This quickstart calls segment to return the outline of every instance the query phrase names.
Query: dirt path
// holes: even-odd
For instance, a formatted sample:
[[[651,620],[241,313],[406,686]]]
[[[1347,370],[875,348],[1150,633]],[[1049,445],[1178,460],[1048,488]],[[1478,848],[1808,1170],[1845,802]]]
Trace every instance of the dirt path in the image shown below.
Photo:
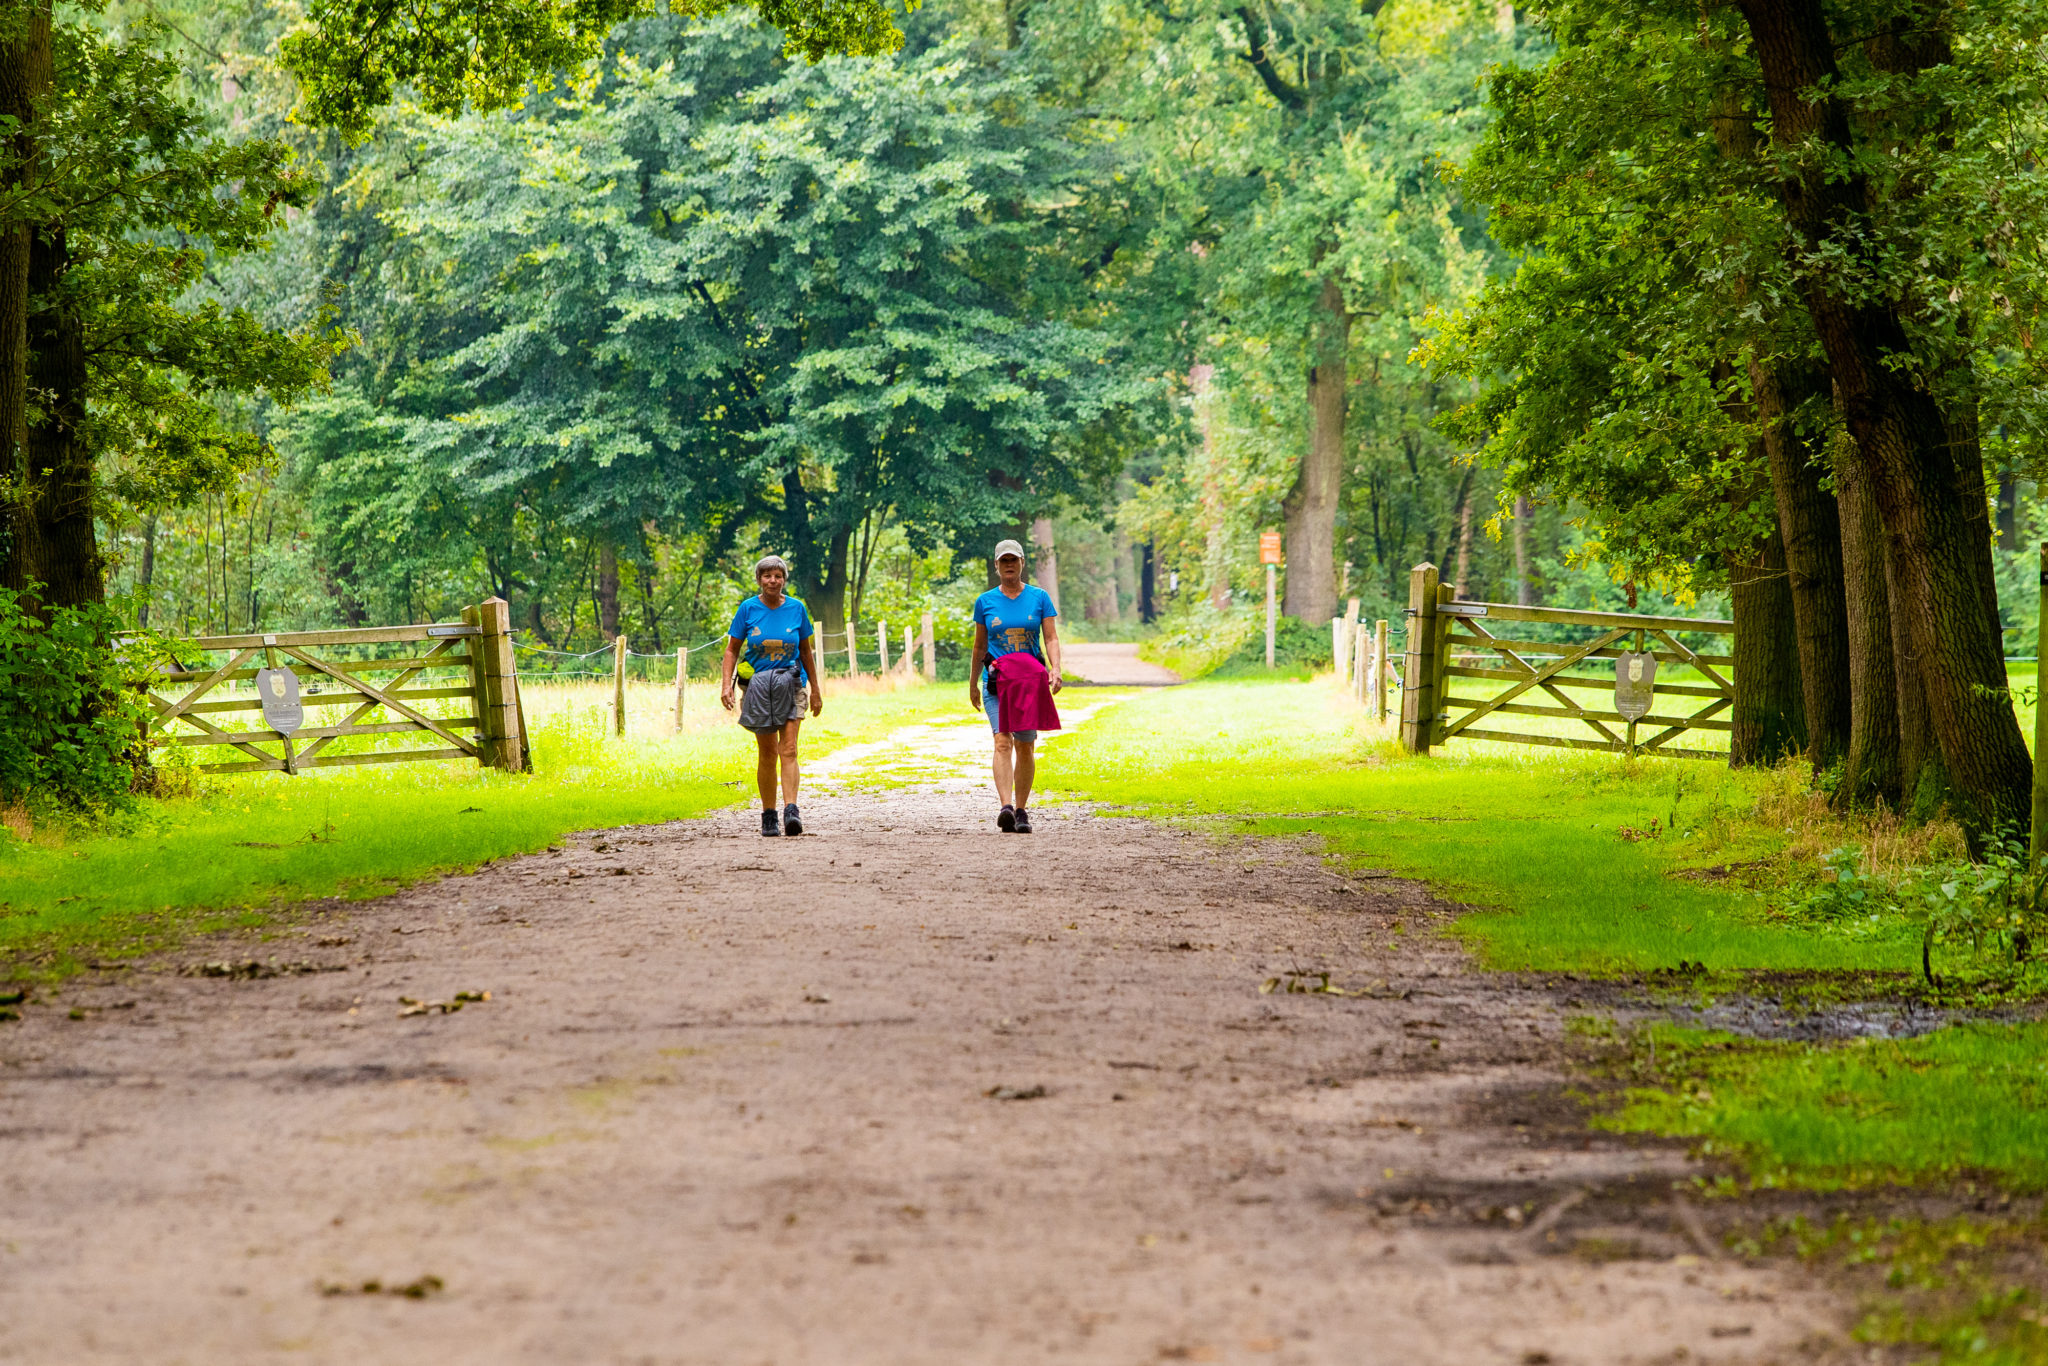
[[[840,792],[805,803],[813,835],[766,842],[747,813],[605,834],[383,901],[330,910],[301,933],[182,955],[299,960],[329,970],[246,981],[138,971],[75,984],[0,1038],[0,1359],[8,1362],[693,1363],[715,1366],[1078,1362],[1539,1363],[1814,1361],[1837,1350],[1839,1310],[1815,1290],[1711,1258],[1671,1198],[1682,1155],[1586,1136],[1554,1085],[1565,1007],[1539,986],[1476,976],[1428,927],[1438,908],[1412,883],[1337,877],[1295,845],[1228,843],[1135,820],[1048,807],[1034,837],[997,835],[975,776],[987,737],[972,725],[924,727],[828,767]],[[1260,993],[1298,968],[1364,995]],[[469,989],[492,995],[457,1012],[401,1016],[401,998],[444,1002]],[[872,790],[891,769],[917,787]]]
[[[1062,648],[1062,670],[1093,685],[1166,686],[1183,681],[1179,675],[1170,670],[1139,658],[1137,645],[1116,643],[1067,643]]]

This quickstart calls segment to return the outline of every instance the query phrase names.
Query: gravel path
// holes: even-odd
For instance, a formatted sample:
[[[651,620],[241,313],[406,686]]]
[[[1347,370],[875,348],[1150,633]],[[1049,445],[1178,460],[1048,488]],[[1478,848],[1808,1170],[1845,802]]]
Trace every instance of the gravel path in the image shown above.
[[[1044,809],[1036,836],[999,836],[976,775],[987,735],[973,726],[921,726],[824,766],[804,839],[761,840],[750,812],[601,834],[381,901],[329,907],[272,941],[222,940],[152,968],[77,982],[0,1038],[0,1362],[702,1363],[706,1366],[1011,1363],[1727,1363],[1835,1359],[1839,1306],[1782,1272],[1719,1261],[1694,1212],[1671,1201],[1683,1153],[1587,1136],[1558,1083],[1564,1006],[1538,985],[1473,974],[1432,927],[1450,912],[1412,882],[1335,875],[1297,844],[1237,842],[1073,807]],[[180,963],[256,957],[279,976],[179,976]],[[469,990],[491,994],[454,1012],[401,1013]]]

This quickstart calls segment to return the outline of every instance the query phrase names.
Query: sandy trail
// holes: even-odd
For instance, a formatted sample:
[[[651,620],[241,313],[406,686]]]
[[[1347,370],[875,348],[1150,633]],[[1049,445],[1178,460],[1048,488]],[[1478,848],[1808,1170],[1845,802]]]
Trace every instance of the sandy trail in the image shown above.
[[[988,737],[973,723],[918,727],[819,767],[804,839],[761,840],[751,812],[598,835],[378,902],[331,907],[279,940],[201,945],[168,964],[77,983],[0,1038],[0,1361],[47,1363],[877,1363],[1746,1363],[1832,1359],[1840,1309],[1787,1274],[1713,1260],[1670,1201],[1683,1154],[1587,1136],[1556,1086],[1565,1006],[1539,985],[1477,975],[1428,927],[1447,912],[1412,882],[1337,876],[1296,844],[1234,842],[1075,808],[1045,808],[1036,836],[999,836],[979,777]],[[250,981],[177,976],[179,963],[252,954],[327,970]],[[1291,970],[1328,973],[1354,996],[1259,991]],[[493,993],[456,1013],[401,1016],[401,997],[444,1001],[467,989]]]

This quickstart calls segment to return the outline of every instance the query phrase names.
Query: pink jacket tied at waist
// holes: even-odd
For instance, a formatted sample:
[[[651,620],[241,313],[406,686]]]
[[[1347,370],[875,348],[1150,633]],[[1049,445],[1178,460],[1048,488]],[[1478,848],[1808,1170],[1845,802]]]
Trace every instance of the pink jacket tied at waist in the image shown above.
[[[1045,665],[1032,655],[1020,651],[1001,656],[991,664],[991,688],[997,700],[1000,731],[1007,733],[1021,731],[1051,731],[1061,729],[1061,722],[1054,704],[1049,673]]]

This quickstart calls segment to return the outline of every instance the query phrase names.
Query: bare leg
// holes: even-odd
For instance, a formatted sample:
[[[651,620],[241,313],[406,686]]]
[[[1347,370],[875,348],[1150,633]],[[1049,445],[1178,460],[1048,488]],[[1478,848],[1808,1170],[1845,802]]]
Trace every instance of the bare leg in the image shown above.
[[[786,804],[796,804],[798,799],[799,775],[798,743],[800,721],[793,720],[786,724],[780,736],[779,752],[783,799]]]
[[[993,782],[1001,805],[1012,806],[1011,794],[1012,786],[1012,755],[1013,743],[1010,734],[997,732],[994,736],[994,750],[992,764]]]
[[[774,732],[756,732],[757,748],[757,784],[764,812],[777,810],[775,801],[778,753],[778,735]]]
[[[1021,808],[1027,807],[1035,776],[1035,742],[1016,741],[1014,747],[1015,751],[1013,765],[1016,807]]]

